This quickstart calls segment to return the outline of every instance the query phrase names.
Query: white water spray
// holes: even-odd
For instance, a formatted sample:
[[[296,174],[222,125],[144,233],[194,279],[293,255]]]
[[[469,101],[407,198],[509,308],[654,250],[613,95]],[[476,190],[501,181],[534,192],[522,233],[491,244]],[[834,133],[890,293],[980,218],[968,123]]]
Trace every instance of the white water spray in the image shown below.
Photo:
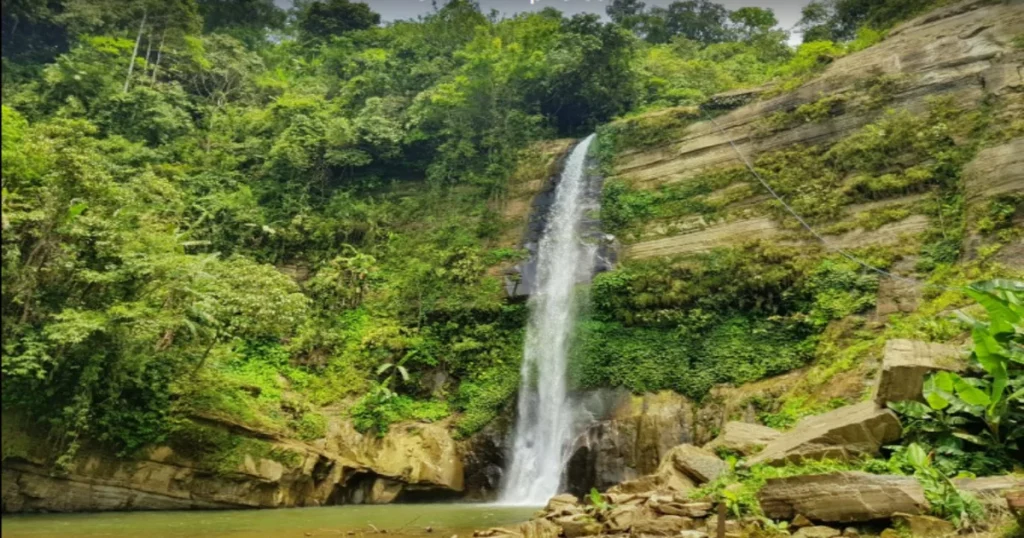
[[[573,149],[564,167],[555,191],[555,197],[537,253],[537,279],[530,301],[531,312],[525,343],[512,459],[499,499],[506,504],[541,505],[558,492],[574,435],[572,408],[567,394],[566,375],[569,344],[576,316],[575,284],[589,278],[594,266],[596,247],[580,241],[581,224],[587,209],[586,153],[595,135],[590,135]]]

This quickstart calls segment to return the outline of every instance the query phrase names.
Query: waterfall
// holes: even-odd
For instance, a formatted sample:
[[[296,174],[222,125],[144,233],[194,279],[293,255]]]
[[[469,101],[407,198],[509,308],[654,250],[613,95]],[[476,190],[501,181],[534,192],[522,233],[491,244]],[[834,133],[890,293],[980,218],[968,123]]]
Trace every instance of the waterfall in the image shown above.
[[[558,493],[573,436],[573,411],[567,393],[566,375],[569,345],[576,316],[575,283],[589,279],[595,264],[596,247],[581,240],[588,196],[586,154],[595,135],[590,135],[573,149],[566,162],[555,190],[555,196],[537,252],[536,285],[530,297],[530,316],[524,349],[515,433],[511,462],[502,487],[500,501],[507,504],[541,505]]]

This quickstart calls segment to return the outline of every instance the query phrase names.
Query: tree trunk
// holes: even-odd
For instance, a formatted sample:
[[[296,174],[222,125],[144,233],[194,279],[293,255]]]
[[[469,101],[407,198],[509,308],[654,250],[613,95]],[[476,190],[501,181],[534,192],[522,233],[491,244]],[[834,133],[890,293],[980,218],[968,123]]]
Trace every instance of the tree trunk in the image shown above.
[[[124,94],[128,92],[136,58],[137,58],[142,36],[147,18],[148,12],[144,11],[137,35],[137,37],[128,69],[126,79],[123,90]]]
[[[160,43],[158,47],[157,54],[154,64],[152,72],[152,82],[155,83],[157,79],[157,73],[160,63],[162,56],[162,51],[164,46],[166,34],[166,29],[161,35]]]

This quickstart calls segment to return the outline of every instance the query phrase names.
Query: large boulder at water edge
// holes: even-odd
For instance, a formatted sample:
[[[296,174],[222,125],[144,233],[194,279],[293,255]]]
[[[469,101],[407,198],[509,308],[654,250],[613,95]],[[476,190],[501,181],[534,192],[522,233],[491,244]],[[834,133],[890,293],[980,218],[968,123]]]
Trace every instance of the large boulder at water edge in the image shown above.
[[[697,486],[714,480],[728,469],[727,464],[710,451],[687,444],[683,444],[672,449],[664,456],[655,472],[637,479],[627,481],[609,489],[609,493],[613,494],[639,493],[656,491],[671,492],[687,491]]]
[[[742,422],[730,421],[724,427],[718,437],[703,447],[706,449],[714,451],[721,449],[747,456],[754,454],[779,437],[781,432],[766,426]]]
[[[746,461],[747,467],[759,464],[782,465],[789,462],[796,463],[808,460],[835,459],[849,459],[876,454],[881,446],[899,439],[901,435],[901,425],[895,414],[887,409],[879,409],[872,400],[843,407],[824,414],[805,418],[792,430],[783,434],[767,445],[763,451]]]
[[[766,516],[775,519],[791,519],[799,513],[813,521],[822,522],[857,522],[887,519],[898,513],[916,515],[926,513],[929,507],[922,488],[914,477],[873,475],[861,472],[838,472],[828,474],[796,476],[787,478],[769,479],[758,494],[758,500]]]
[[[924,380],[927,375],[937,370],[960,371],[965,367],[960,348],[954,346],[902,339],[887,340],[885,345],[881,372],[873,397],[878,406],[883,407],[889,402],[895,402],[921,399]]]

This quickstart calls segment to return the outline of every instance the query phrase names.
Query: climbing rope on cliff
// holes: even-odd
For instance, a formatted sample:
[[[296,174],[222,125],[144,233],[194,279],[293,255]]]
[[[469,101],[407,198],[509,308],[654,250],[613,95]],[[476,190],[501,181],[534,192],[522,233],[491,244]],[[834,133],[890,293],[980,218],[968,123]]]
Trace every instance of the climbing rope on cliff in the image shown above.
[[[921,281],[917,279],[894,274],[881,268],[871,265],[843,249],[830,245],[826,238],[811,227],[763,178],[740,150],[733,140],[715,119],[706,112],[702,111],[704,115],[718,130],[729,143],[733,150],[751,173],[758,181],[805,229],[822,243],[827,250],[836,252],[853,262],[884,277],[908,282],[917,286],[934,288],[949,291],[960,289]]]

